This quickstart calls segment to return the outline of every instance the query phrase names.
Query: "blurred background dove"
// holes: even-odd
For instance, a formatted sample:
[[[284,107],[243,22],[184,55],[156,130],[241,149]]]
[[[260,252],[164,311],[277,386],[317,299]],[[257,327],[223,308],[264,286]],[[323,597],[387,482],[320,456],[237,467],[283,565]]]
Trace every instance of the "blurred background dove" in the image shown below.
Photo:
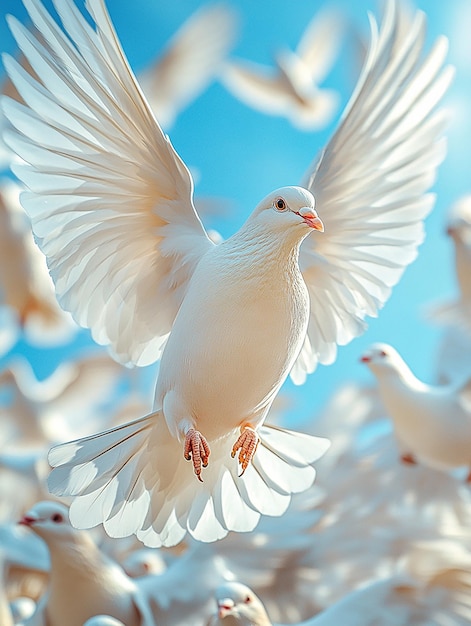
[[[332,9],[324,9],[315,15],[307,26],[295,51],[291,51],[287,47],[277,50],[274,57],[275,69],[252,62],[236,60],[226,62],[221,72],[221,81],[230,92],[246,104],[255,108],[266,114],[284,116],[302,130],[312,130],[322,128],[331,120],[339,104],[339,94],[333,90],[319,87],[335,63],[343,38],[344,20],[340,11]]]
[[[396,573],[353,591],[321,613],[301,622],[296,622],[297,626],[384,626],[422,626],[440,624],[452,624],[456,626],[466,626],[471,621],[471,554],[458,544],[450,542],[438,542],[430,543],[418,541],[407,556],[398,564]],[[206,626],[275,626],[261,601],[249,587],[236,581],[220,585],[215,594],[217,612],[209,620]]]
[[[228,4],[204,4],[184,23],[167,44],[165,50],[155,62],[138,74],[139,82],[159,123],[167,130],[173,125],[179,112],[206,89],[219,74],[223,61],[236,42],[237,18],[235,8]]]
[[[20,524],[26,526],[44,540],[48,547],[51,560],[50,576],[47,590],[40,599],[35,613],[26,624],[50,626],[82,626],[85,621],[95,615],[106,614],[122,620],[128,626],[153,626],[153,621],[146,603],[140,595],[137,587],[118,565],[106,557],[98,548],[86,531],[77,531],[70,525],[67,507],[58,503],[43,501],[34,505],[20,520]]]
[[[362,355],[361,361],[367,365],[377,379],[381,399],[394,425],[402,460],[408,463],[423,462],[433,467],[448,468],[467,467],[469,472],[466,480],[471,481],[471,379],[460,383],[437,386],[424,383],[415,376],[399,354],[392,346],[376,342]]]
[[[77,327],[70,316],[59,307],[54,292],[54,287],[47,270],[45,259],[34,241],[29,221],[19,201],[20,187],[11,180],[4,180],[0,187],[0,305],[10,307],[14,312],[20,325],[29,336],[29,340],[35,343],[50,345],[57,342],[68,343]]]

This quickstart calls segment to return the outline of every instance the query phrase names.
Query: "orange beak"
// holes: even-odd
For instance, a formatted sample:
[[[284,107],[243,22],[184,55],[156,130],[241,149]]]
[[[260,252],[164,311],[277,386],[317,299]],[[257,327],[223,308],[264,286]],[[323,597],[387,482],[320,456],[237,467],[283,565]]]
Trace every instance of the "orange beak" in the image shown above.
[[[301,209],[298,214],[302,217],[304,222],[309,226],[317,231],[324,232],[324,225],[322,221],[319,217],[314,209],[306,207]]]

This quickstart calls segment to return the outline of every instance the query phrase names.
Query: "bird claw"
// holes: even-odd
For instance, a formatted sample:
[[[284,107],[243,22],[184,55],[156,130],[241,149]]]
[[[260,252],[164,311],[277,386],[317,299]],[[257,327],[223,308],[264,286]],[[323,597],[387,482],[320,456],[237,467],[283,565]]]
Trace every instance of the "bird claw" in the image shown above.
[[[239,451],[238,460],[241,466],[242,470],[239,478],[243,475],[254,455],[258,446],[259,441],[259,437],[255,430],[248,426],[244,426],[240,436],[234,445],[231,452],[231,457],[234,458]]]
[[[202,468],[208,467],[208,461],[210,453],[210,449],[206,439],[202,436],[200,432],[194,429],[189,429],[185,436],[184,451],[184,458],[189,461],[192,460],[193,464],[194,472],[200,482],[203,482],[201,476]]]

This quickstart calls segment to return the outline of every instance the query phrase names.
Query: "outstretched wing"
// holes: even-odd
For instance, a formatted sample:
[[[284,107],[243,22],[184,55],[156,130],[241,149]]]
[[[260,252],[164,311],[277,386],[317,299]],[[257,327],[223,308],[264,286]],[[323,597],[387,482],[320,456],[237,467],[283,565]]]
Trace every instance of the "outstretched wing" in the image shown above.
[[[109,345],[120,362],[146,365],[158,359],[197,262],[211,245],[193,206],[193,183],[190,173],[157,123],[128,64],[102,0],[87,0],[86,6],[96,26],[96,31],[90,26],[71,0],[53,0],[63,26],[62,30],[38,0],[23,0],[35,28],[31,32],[10,16],[9,22],[13,35],[32,69],[30,74],[8,55],[4,57],[5,66],[24,103],[4,99],[4,110],[15,130],[5,136],[9,145],[26,163],[14,167],[14,171],[30,190],[22,195],[22,202],[30,216],[36,238],[47,259],[59,301],[81,326],[89,327],[97,343]]]
[[[424,236],[423,221],[433,206],[433,196],[426,193],[434,181],[437,167],[445,155],[445,142],[442,136],[445,119],[435,108],[448,87],[453,73],[450,67],[443,67],[447,49],[446,38],[439,38],[426,58],[422,59],[425,34],[424,14],[417,12],[413,18],[398,4],[389,0],[379,34],[375,21],[371,19],[372,38],[368,55],[357,86],[335,133],[314,166],[309,171],[304,184],[314,195],[325,229],[322,237],[306,239],[301,249],[300,264],[311,297],[311,315],[305,343],[291,374],[294,382],[302,383],[307,373],[314,371],[317,363],[332,363],[336,356],[337,344],[343,345],[365,330],[365,317],[376,315],[391,293],[391,289],[399,280],[406,266],[414,260]]]

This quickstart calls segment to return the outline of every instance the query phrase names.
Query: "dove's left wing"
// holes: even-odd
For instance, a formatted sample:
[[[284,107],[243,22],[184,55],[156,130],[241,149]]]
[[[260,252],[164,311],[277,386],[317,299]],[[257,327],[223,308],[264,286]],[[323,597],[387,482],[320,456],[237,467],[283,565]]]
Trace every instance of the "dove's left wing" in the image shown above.
[[[416,258],[418,245],[423,241],[423,220],[433,206],[433,196],[426,193],[434,181],[437,167],[445,155],[445,143],[442,137],[445,117],[433,111],[449,85],[452,75],[451,67],[443,68],[448,45],[444,38],[439,38],[425,60],[421,59],[425,35],[424,15],[419,11],[411,21],[399,3],[389,0],[379,34],[375,21],[371,20],[372,38],[370,49],[357,86],[338,128],[304,183],[314,196],[325,227],[323,237],[306,239],[301,249],[300,264],[310,294],[311,314],[305,343],[291,374],[294,382],[303,383],[306,374],[314,370],[318,362],[331,364],[336,356],[337,344],[343,345],[364,331],[366,316],[375,316],[390,295],[391,289],[399,280],[406,266]]]
[[[36,30],[36,35],[10,17],[10,27],[34,74],[29,73],[10,57],[4,57],[6,68],[24,104],[8,99],[4,100],[4,110],[16,130],[7,135],[9,145],[27,162],[13,169],[31,191],[22,195],[22,202],[30,215],[35,235],[46,257],[60,303],[82,326],[90,328],[97,343],[110,345],[118,361],[145,365],[158,359],[184,295],[194,268],[203,254],[213,245],[206,234],[193,205],[193,183],[190,173],[157,123],[128,64],[102,0],[87,0],[86,5],[97,28],[91,27],[71,0],[53,0],[65,30],[57,25],[39,0],[23,0]]]

